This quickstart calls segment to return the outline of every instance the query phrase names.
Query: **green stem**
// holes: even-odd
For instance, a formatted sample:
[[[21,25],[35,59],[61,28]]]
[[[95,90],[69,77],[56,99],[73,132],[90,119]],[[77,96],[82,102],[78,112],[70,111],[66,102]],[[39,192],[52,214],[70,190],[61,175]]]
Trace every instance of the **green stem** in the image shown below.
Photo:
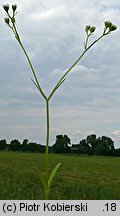
[[[49,146],[49,130],[50,126],[49,123],[50,125],[49,114],[49,100],[46,100],[46,175],[48,178],[48,160]]]
[[[109,33],[104,34],[104,32],[101,36],[92,43],[86,48],[86,52],[88,50],[96,43],[103,37]]]
[[[49,199],[48,198],[48,192],[49,194],[48,189],[48,184],[47,186],[48,182],[48,175],[49,177],[48,173],[49,175],[48,170],[49,166],[48,168],[49,164],[49,142],[50,128],[50,123],[49,108],[49,101],[50,100],[46,99],[46,146],[45,161],[45,173],[46,177],[45,192],[45,200]]]
[[[42,89],[40,85],[36,74],[33,67],[30,59],[21,41],[18,33],[16,27],[14,23],[13,25],[13,29],[12,27],[13,33],[14,33],[16,38],[22,49],[28,61],[29,65],[31,69],[36,82],[39,92],[40,92],[46,101],[47,98]]]
[[[87,34],[87,36],[85,44],[85,49],[86,49],[88,44],[88,40],[90,36],[90,35]]]
[[[31,69],[34,77],[39,90],[43,97],[46,99],[46,96],[43,91],[42,88],[41,88],[38,80],[35,72],[33,68],[32,64],[26,51],[24,48],[24,47],[20,41],[19,42],[19,43],[22,48],[23,52],[24,52],[29,63]]]

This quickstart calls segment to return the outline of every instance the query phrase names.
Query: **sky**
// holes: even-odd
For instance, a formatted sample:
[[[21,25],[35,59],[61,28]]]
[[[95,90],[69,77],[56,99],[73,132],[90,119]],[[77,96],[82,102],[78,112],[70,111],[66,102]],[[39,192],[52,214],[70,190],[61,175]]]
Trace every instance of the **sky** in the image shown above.
[[[34,85],[31,80],[33,77],[27,61],[11,30],[5,25],[4,20],[5,14],[1,6],[6,3],[13,4],[17,4],[16,25],[24,45],[33,64],[35,70],[39,78],[40,83],[46,95],[49,95],[51,91],[61,77],[67,70],[77,59],[84,50],[84,42],[86,37],[85,30],[85,25],[92,25],[96,26],[96,32],[91,36],[90,43],[100,36],[103,33],[105,21],[110,21],[118,27],[116,31],[105,37],[87,52],[82,59],[69,74],[64,82],[51,99],[50,104],[50,145],[54,144],[56,135],[61,134],[67,134],[74,144],[78,143],[87,136],[95,133],[97,137],[105,135],[111,137],[115,144],[115,147],[120,148],[120,44],[119,40],[120,36],[120,0],[56,0],[25,0],[7,1],[1,0],[0,15],[0,48],[1,52],[0,59],[0,139],[6,139],[8,143],[13,139],[17,139],[21,142],[25,139],[45,145],[46,127],[45,102]]]

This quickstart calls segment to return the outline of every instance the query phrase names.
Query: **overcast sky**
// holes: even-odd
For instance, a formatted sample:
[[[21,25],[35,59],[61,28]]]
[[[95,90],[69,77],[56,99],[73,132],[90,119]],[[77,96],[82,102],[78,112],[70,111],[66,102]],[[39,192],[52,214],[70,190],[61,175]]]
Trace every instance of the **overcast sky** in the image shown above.
[[[98,136],[106,135],[112,138],[116,147],[120,147],[120,40],[120,1],[118,0],[55,0],[25,0],[7,1],[1,0],[0,17],[0,52],[1,50],[0,60],[0,139],[6,139],[8,143],[13,139],[17,138],[21,142],[26,138],[30,141],[45,144],[45,102],[31,81],[32,74],[22,51],[10,29],[6,26],[3,20],[5,16],[1,5],[7,3],[12,4],[16,3],[18,6],[17,11],[16,22],[22,41],[28,52],[45,93],[48,95],[57,82],[63,74],[77,59],[84,49],[85,32],[84,27],[88,24],[96,26],[96,32],[91,38],[91,42],[103,33],[104,25],[104,21],[109,20],[119,27],[117,30],[104,38],[89,51],[67,77],[66,81],[58,90],[53,97],[50,104],[50,144],[54,144],[56,135],[61,134],[67,134],[73,143],[77,143],[88,135],[94,133]]]

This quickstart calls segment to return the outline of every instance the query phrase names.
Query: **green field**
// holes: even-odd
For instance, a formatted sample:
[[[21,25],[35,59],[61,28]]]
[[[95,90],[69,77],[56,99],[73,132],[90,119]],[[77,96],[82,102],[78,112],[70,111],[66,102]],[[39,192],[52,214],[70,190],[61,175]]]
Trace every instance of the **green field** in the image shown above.
[[[80,200],[111,200],[115,199],[120,200],[120,158],[110,157],[81,156],[64,155],[50,154],[49,158],[50,164],[50,169],[54,167],[58,162],[62,162],[61,167],[54,180],[51,189],[49,198],[55,200]],[[0,200],[5,199],[35,200],[39,200],[44,199],[44,193],[39,177],[34,168],[34,166],[38,168],[44,172],[44,154],[31,153],[5,152],[0,152]]]

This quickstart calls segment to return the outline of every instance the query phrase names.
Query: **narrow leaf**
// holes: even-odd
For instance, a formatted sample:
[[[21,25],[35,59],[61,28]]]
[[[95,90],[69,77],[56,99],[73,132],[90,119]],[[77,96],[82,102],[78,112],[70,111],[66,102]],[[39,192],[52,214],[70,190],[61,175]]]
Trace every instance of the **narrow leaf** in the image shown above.
[[[37,84],[31,77],[31,79],[33,83],[41,94],[42,94],[42,95],[46,100],[46,97],[41,88],[38,82]]]
[[[39,91],[40,91],[38,86],[32,78],[31,79],[33,83]]]
[[[51,174],[48,180],[48,192],[51,186],[51,182],[52,184],[53,179],[55,176],[55,175],[59,168],[61,164],[62,163],[58,163],[55,167],[51,173]]]

